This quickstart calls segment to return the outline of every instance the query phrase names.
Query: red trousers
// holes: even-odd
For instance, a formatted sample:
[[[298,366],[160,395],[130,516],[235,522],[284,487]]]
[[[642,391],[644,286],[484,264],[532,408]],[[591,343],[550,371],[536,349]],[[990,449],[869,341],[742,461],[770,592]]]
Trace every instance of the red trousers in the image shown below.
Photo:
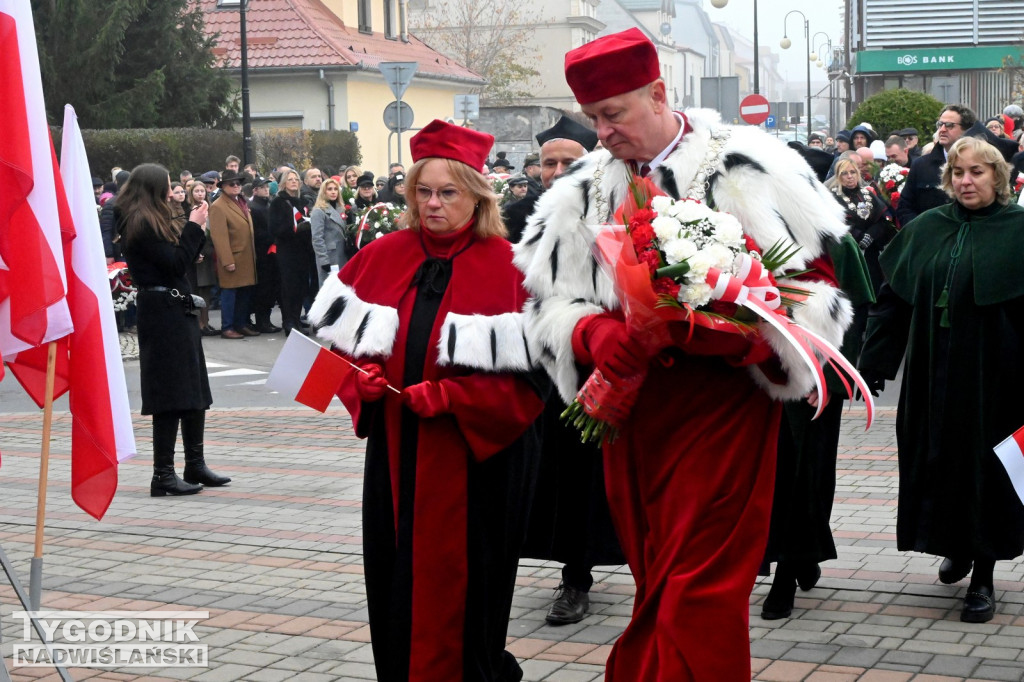
[[[753,383],[744,368],[733,367],[718,358],[677,355],[669,368],[654,361],[628,424],[615,442],[604,447],[606,486],[613,520],[637,587],[632,620],[615,645],[607,664],[607,682],[746,682],[750,681],[749,624],[749,596],[766,547],[773,491],[777,439],[781,407]]]

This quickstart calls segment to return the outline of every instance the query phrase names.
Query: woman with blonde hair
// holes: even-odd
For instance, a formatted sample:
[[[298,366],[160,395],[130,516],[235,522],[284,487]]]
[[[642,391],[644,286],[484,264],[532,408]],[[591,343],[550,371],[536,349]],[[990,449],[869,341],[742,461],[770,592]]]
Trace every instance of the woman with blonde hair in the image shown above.
[[[866,382],[876,391],[893,378],[905,357],[897,420],[897,440],[900,473],[896,547],[943,557],[938,573],[940,583],[951,584],[971,575],[960,617],[964,622],[986,622],[995,615],[994,570],[996,561],[1014,559],[1024,553],[1024,519],[1016,493],[993,448],[1021,427],[1020,387],[1024,381],[1024,272],[1020,267],[1020,255],[1024,250],[1024,209],[1011,201],[1008,166],[999,150],[980,138],[962,137],[950,147],[940,183],[953,202],[927,211],[903,227],[879,258],[886,280],[870,313],[860,367]]]
[[[408,227],[376,238],[354,255],[337,277],[328,278],[309,314],[320,336],[363,371],[349,373],[338,393],[352,417],[358,437],[368,437],[363,499],[364,564],[372,645],[378,680],[519,680],[523,673],[505,644],[519,553],[524,538],[530,488],[539,450],[533,424],[544,406],[528,375],[530,363],[519,312],[527,300],[491,187],[480,172],[494,137],[435,120],[410,139],[414,164],[407,175],[409,208],[402,219]]]
[[[332,267],[340,268],[347,260],[344,248],[344,232],[346,219],[343,211],[344,207],[341,197],[341,184],[333,178],[329,178],[322,183],[310,217],[312,243],[318,268],[319,285],[322,286]]]
[[[346,186],[353,189],[356,189],[358,179],[362,172],[358,167],[353,165],[344,169],[343,175],[343,180]]]

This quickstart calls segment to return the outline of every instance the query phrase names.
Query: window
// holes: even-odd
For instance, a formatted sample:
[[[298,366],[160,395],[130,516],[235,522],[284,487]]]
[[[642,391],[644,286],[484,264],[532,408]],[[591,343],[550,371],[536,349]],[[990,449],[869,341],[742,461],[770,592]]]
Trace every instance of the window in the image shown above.
[[[389,39],[395,39],[398,35],[398,15],[397,0],[383,0],[384,8],[384,29],[385,37]]]
[[[358,16],[359,32],[366,33],[372,33],[372,13],[371,0],[358,0]]]

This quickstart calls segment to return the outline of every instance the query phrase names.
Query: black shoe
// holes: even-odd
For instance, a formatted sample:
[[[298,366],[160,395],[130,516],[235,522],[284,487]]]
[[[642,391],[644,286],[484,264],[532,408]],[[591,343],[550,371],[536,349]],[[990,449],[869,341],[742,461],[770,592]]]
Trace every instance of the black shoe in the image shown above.
[[[166,472],[155,473],[151,481],[151,497],[189,495],[198,493],[202,491],[203,485],[194,485],[184,481],[176,475],[173,471]]]
[[[961,622],[982,623],[990,621],[994,617],[995,609],[993,587],[984,585],[969,589],[965,596],[960,618]]]
[[[821,567],[816,563],[807,563],[796,570],[796,579],[799,586],[802,591],[808,591],[814,588],[817,584],[821,576]]]
[[[269,334],[276,333],[282,331],[282,328],[276,326],[271,323],[264,323],[256,326],[256,330],[264,334]]]
[[[958,582],[967,576],[973,568],[973,560],[960,558],[944,558],[938,571],[938,577],[943,584],[952,584]]]
[[[589,593],[564,584],[559,586],[555,602],[551,606],[545,620],[552,625],[558,625],[578,623],[585,617],[589,604]]]
[[[770,590],[762,605],[761,618],[765,620],[776,620],[790,617],[793,611],[796,587],[796,582],[791,574],[781,575],[777,572]]]
[[[212,327],[207,326],[207,327],[201,329],[201,334],[203,337],[218,336],[220,335],[220,330]]]

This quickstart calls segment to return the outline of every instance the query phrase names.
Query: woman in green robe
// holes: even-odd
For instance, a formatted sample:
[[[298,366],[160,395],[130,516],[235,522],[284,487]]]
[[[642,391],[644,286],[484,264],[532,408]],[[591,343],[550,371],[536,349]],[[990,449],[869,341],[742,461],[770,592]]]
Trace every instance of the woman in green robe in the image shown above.
[[[896,376],[905,349],[906,359],[897,420],[900,480],[897,532],[897,548],[943,556],[939,579],[948,585],[972,574],[961,613],[962,622],[987,622],[995,613],[993,574],[995,561],[1012,559],[1024,553],[1024,509],[992,448],[1024,424],[1021,391],[1024,381],[1024,270],[1020,265],[1024,247],[1024,208],[1010,202],[1009,169],[998,150],[982,140],[965,136],[950,148],[941,183],[954,202],[925,212],[902,229],[879,258],[886,280],[871,311],[860,366],[868,385],[877,390]]]

